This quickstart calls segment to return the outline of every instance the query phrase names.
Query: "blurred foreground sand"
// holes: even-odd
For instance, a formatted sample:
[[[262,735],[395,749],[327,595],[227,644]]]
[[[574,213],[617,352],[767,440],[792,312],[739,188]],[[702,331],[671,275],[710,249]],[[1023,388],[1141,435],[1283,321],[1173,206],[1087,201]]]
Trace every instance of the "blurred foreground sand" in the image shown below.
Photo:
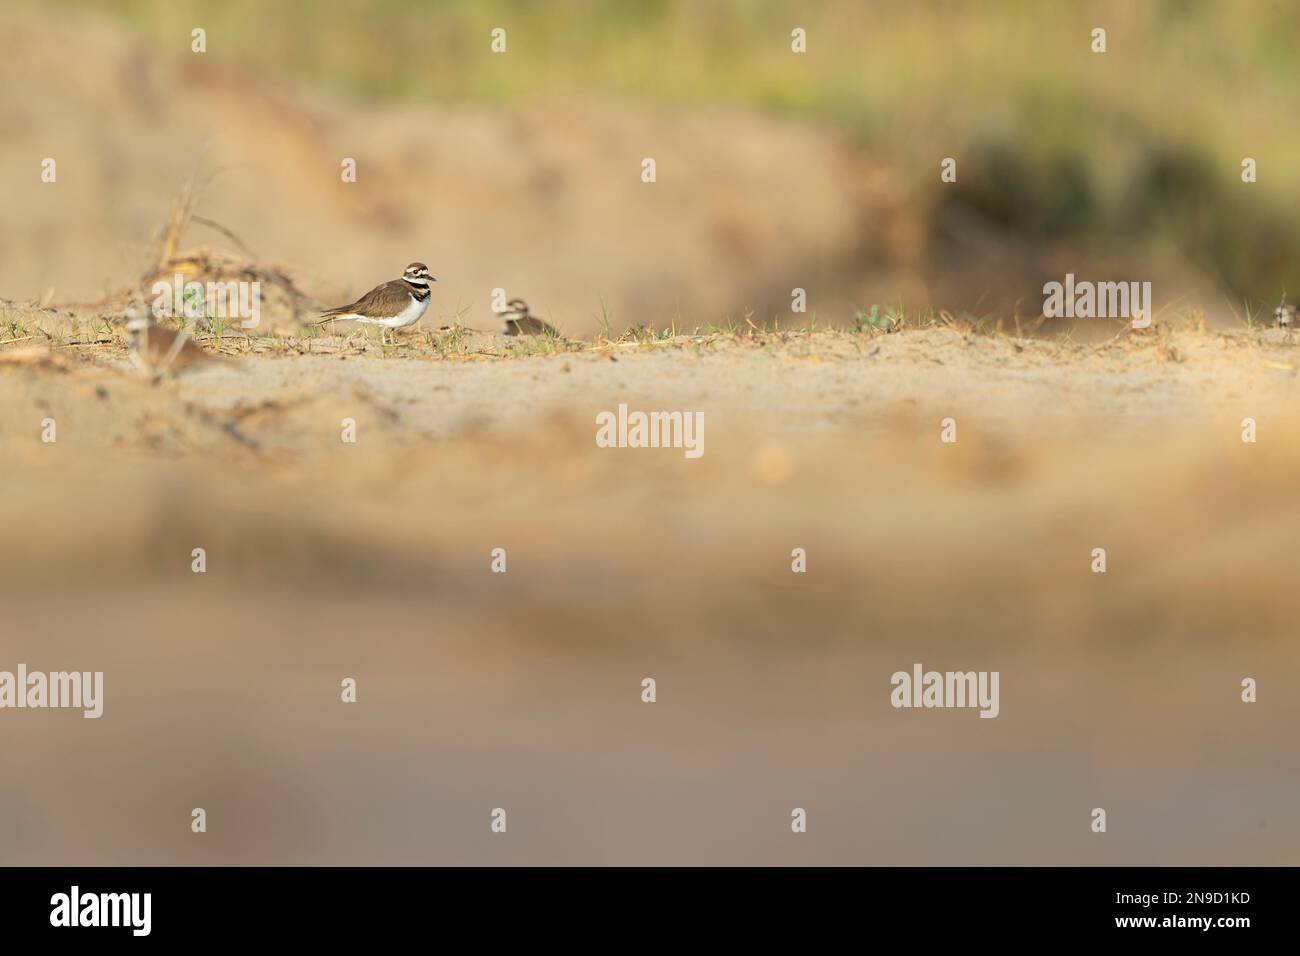
[[[104,670],[105,716],[23,710],[1,713],[0,861],[11,864],[747,863],[1300,864],[1300,695],[1295,544],[1300,446],[1294,347],[1259,334],[1179,333],[1096,349],[932,330],[873,337],[821,334],[473,361],[319,357],[255,358],[153,388],[120,372],[120,351],[87,349],[61,367],[1,364],[0,668]],[[932,669],[1001,671],[1001,715],[891,709],[889,675],[918,661]],[[623,401],[635,408],[705,411],[705,454],[596,448],[594,415]],[[940,418],[958,419],[958,444],[939,444]],[[1259,680],[1260,703],[1238,702],[1243,676]],[[809,833],[790,834],[790,808],[809,810]],[[1089,573],[1091,548],[1108,548],[1109,573]],[[359,703],[339,703],[342,677],[359,680]],[[508,549],[508,574],[488,573],[493,547]],[[1107,808],[1109,833],[1089,833],[1089,811]],[[493,807],[508,809],[508,834],[488,832]],[[189,833],[194,806],[209,811],[209,833]],[[357,444],[339,442],[340,418],[358,420]],[[808,573],[790,573],[791,548],[808,549]],[[43,417],[58,421],[58,444],[38,442]],[[1239,441],[1245,415],[1259,420],[1258,444]],[[190,550],[207,548],[208,573],[190,573]],[[658,703],[639,702],[644,676],[658,679]]]

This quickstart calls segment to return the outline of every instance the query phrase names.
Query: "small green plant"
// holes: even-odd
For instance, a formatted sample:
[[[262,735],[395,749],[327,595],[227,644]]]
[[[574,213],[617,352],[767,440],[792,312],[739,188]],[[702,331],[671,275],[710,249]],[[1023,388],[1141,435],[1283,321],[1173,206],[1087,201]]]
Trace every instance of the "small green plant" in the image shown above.
[[[856,311],[853,317],[853,331],[859,334],[872,331],[889,333],[896,331],[902,326],[904,319],[902,311],[893,307],[882,313],[878,305],[873,304],[868,312]]]
[[[209,325],[212,336],[215,340],[217,347],[220,348],[224,338],[225,332],[228,327],[227,323],[221,317],[215,317],[210,319]]]
[[[612,341],[612,316],[610,312],[606,301],[602,295],[600,298],[600,311],[596,318],[600,326],[600,334],[597,341]]]
[[[186,316],[190,315],[192,311],[197,311],[197,305],[203,302],[204,298],[201,289],[195,286],[187,285],[182,295],[182,308],[181,312],[182,316]]]

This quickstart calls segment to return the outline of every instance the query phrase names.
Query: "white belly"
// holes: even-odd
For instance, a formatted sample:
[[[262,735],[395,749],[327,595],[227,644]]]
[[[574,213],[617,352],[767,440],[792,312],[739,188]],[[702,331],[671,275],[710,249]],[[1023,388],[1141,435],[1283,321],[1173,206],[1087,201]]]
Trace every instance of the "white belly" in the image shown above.
[[[411,325],[418,321],[423,315],[427,309],[431,296],[419,301],[413,295],[408,305],[402,312],[394,316],[386,318],[375,318],[356,316],[355,320],[362,323],[378,325],[389,328],[399,328]]]

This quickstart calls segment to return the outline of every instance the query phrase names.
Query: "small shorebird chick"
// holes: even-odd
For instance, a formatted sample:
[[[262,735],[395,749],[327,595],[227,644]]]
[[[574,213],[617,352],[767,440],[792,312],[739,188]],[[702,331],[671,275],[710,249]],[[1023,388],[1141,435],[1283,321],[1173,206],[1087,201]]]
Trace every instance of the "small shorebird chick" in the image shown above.
[[[196,344],[190,337],[187,330],[175,330],[162,327],[154,323],[148,318],[137,316],[129,320],[126,327],[128,334],[128,356],[136,369],[156,382],[165,375],[176,375],[185,370],[216,361],[214,357]]]
[[[511,299],[507,304],[507,309],[500,314],[505,323],[501,331],[505,336],[532,335],[545,335],[558,336],[557,330],[546,322],[531,315],[528,305],[523,299]]]
[[[1286,302],[1284,298],[1283,301],[1275,311],[1276,324],[1280,328],[1290,329],[1294,326],[1296,314],[1296,305]]]

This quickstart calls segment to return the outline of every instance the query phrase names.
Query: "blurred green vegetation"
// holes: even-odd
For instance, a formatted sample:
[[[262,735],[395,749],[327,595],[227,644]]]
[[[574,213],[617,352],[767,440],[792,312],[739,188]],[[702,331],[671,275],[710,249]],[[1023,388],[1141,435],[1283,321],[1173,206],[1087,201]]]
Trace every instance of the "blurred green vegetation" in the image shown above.
[[[746,108],[829,124],[893,164],[938,217],[953,203],[1023,240],[1065,240],[1108,247],[1164,241],[1235,293],[1264,295],[1278,282],[1300,290],[1300,243],[1296,238],[1300,96],[1300,4],[1290,0],[1097,0],[1086,4],[1025,0],[866,2],[860,0],[338,0],[55,0],[128,20],[163,48],[187,54],[192,27],[207,29],[209,56],[288,79],[372,100],[512,105],[554,96],[618,97],[661,108]],[[958,159],[958,183],[936,190],[940,159]],[[490,54],[490,33],[495,26],[507,29],[508,56]],[[1241,160],[1249,155],[1259,163],[1259,183],[1241,183]],[[795,26],[807,30],[808,53],[792,54],[789,35]],[[1091,52],[1092,28],[1107,29],[1107,53]]]

